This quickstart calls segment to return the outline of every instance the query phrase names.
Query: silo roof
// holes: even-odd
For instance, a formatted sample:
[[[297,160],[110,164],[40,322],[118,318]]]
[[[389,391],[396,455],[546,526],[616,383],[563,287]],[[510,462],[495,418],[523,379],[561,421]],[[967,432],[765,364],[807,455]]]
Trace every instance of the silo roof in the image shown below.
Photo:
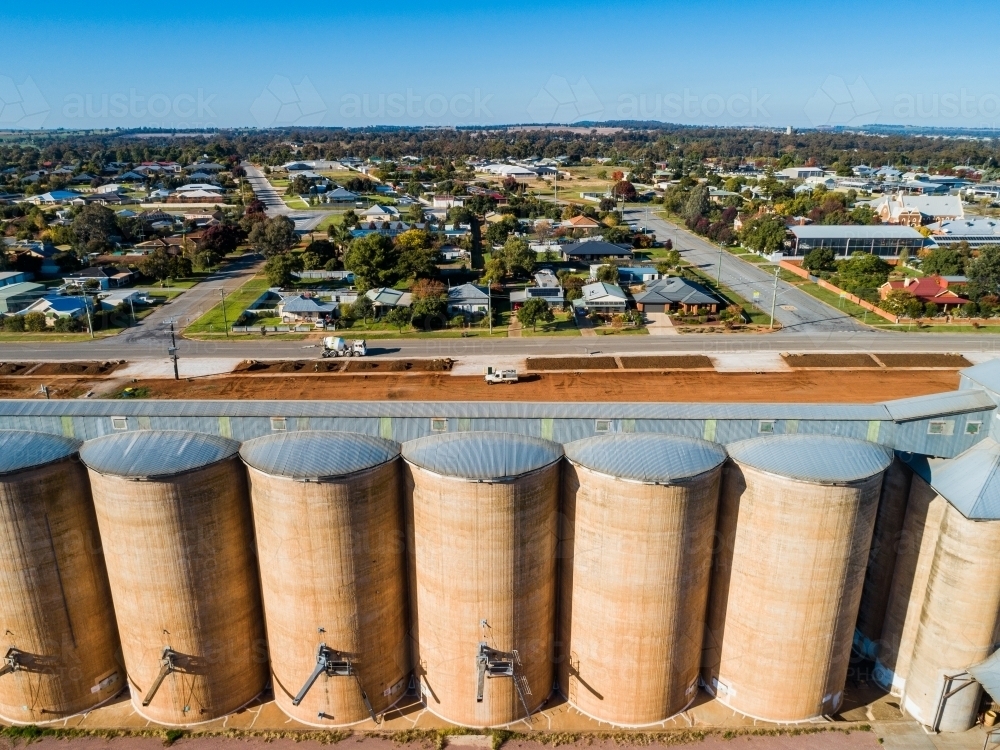
[[[655,433],[618,433],[579,440],[565,445],[566,457],[571,461],[597,472],[617,478],[648,483],[668,483],[696,476],[716,468],[726,460],[726,452],[720,445],[699,439]]]
[[[936,492],[946,499],[967,518],[974,520],[1000,520],[1000,445],[991,438],[987,438],[953,459],[927,461],[924,470],[918,472]]]
[[[220,436],[184,431],[161,431],[141,430],[109,435],[85,442],[80,450],[81,458],[88,467],[99,473],[127,478],[146,479],[176,475],[187,471],[199,469],[236,455],[241,445],[237,442]]]
[[[501,480],[516,477],[539,469],[558,461],[564,453],[560,444],[519,434],[496,432],[458,432],[434,435],[404,443],[402,454],[407,461],[420,467],[444,476],[482,481]]]
[[[23,430],[2,430],[0,434],[0,475],[11,473],[47,464],[67,458],[77,453],[81,443],[77,440],[56,435]]]
[[[298,431],[271,434],[248,441],[240,449],[241,458],[250,466],[269,475],[299,480],[315,480],[338,477],[369,469],[395,459],[401,453],[398,444],[388,440],[360,434],[330,431]]]
[[[884,471],[891,464],[892,452],[877,444],[847,437],[830,435],[804,435],[792,434],[755,438],[736,442],[727,446],[729,455],[737,462],[762,471],[796,480],[821,484],[838,484],[862,480]]]

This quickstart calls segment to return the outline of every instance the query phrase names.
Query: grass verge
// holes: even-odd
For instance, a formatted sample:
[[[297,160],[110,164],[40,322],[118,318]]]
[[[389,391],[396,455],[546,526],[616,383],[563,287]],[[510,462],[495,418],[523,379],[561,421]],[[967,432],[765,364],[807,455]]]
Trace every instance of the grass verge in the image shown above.
[[[184,330],[186,334],[194,333],[225,332],[226,321],[231,327],[235,320],[267,290],[269,285],[265,278],[255,277],[249,280],[235,292],[226,297],[225,310],[224,315],[221,301]]]

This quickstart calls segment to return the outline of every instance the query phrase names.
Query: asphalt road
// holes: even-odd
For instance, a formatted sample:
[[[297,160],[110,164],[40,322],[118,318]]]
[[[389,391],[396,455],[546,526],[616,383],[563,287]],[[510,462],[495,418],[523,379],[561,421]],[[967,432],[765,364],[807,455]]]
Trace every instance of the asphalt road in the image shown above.
[[[244,162],[242,165],[246,171],[246,178],[254,192],[256,198],[260,200],[265,204],[268,217],[285,216],[294,221],[296,230],[301,231],[309,231],[315,229],[327,214],[320,212],[313,212],[297,211],[290,208],[285,204],[277,190],[267,179],[262,171],[248,162]]]
[[[626,220],[633,224],[645,226],[654,231],[659,241],[670,239],[683,258],[713,278],[718,278],[719,263],[722,263],[721,282],[750,302],[754,302],[766,313],[770,313],[775,287],[774,272],[739,259],[694,234],[641,209],[626,210]],[[786,331],[833,332],[855,332],[871,330],[850,316],[826,305],[806,293],[779,279],[777,283],[777,301],[775,307],[775,318]],[[753,292],[760,294],[754,301]]]

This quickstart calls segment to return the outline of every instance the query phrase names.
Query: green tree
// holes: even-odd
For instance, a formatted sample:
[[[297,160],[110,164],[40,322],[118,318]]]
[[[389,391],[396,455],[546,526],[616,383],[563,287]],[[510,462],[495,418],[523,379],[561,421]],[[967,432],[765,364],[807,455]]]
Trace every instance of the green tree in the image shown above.
[[[400,255],[401,271],[417,277],[428,277],[436,273],[440,254],[438,250],[434,248],[431,236],[427,231],[418,229],[411,229],[399,234],[395,240],[396,248]]]
[[[502,283],[503,279],[507,276],[507,270],[504,259],[498,255],[491,258],[486,264],[484,272],[482,277],[483,281],[492,286]]]
[[[30,332],[43,332],[47,330],[47,325],[46,316],[40,312],[31,312],[24,315],[24,321],[25,329]]]
[[[402,266],[399,249],[391,239],[378,233],[371,233],[353,241],[344,257],[344,267],[354,273],[357,286],[363,291],[371,288],[393,286],[407,274]]]
[[[24,316],[20,315],[13,315],[2,318],[3,330],[6,332],[23,332],[25,329],[25,323]]]
[[[517,317],[522,326],[526,326],[531,325],[533,330],[537,330],[537,324],[540,322],[548,323],[554,321],[554,316],[549,306],[545,300],[536,297],[528,300],[523,304],[517,312]]]
[[[699,219],[708,214],[710,206],[709,192],[710,188],[707,184],[700,184],[692,189],[684,205],[683,216],[690,226],[696,223]]]
[[[249,233],[248,241],[252,247],[268,258],[281,253],[285,253],[297,244],[299,239],[294,228],[294,222],[283,216],[278,216],[261,223],[257,223]]]
[[[140,260],[137,267],[144,276],[155,279],[162,282],[170,277],[171,265],[171,257],[164,248],[157,248]]]
[[[596,277],[598,281],[605,282],[611,284],[618,284],[619,274],[617,266],[610,264],[606,264],[599,267],[597,271]]]
[[[665,253],[663,258],[656,264],[657,271],[662,275],[667,275],[679,265],[680,261],[680,254],[677,250],[670,249]]]
[[[770,254],[783,249],[787,232],[787,228],[782,218],[777,216],[764,216],[750,220],[745,224],[739,235],[741,243],[746,247],[757,252]]]
[[[412,312],[410,308],[400,306],[393,308],[383,316],[383,320],[387,323],[397,327],[401,333],[402,329],[410,324],[412,316]]]
[[[807,253],[803,260],[803,267],[817,276],[821,272],[831,272],[836,270],[835,254],[833,250],[829,248],[822,247],[814,249]]]
[[[101,252],[113,248],[112,238],[120,236],[120,232],[116,219],[115,213],[109,208],[96,204],[91,204],[84,207],[73,220],[72,229],[75,240],[74,245],[78,250],[88,252]]]
[[[840,262],[838,272],[841,287],[863,298],[873,299],[877,296],[875,291],[886,282],[891,271],[891,266],[878,256],[870,253],[856,252],[848,260]]]
[[[1000,294],[1000,246],[987,246],[980,249],[979,255],[967,264],[966,274],[969,280],[969,291],[973,297],[979,298],[985,295],[995,295]]]
[[[360,319],[365,323],[370,316],[374,319],[375,311],[373,302],[365,294],[361,294],[350,307],[349,317],[353,319]]]
[[[426,297],[414,301],[412,307],[412,323],[414,327],[426,330],[433,330],[439,328],[444,324],[447,307],[447,301],[441,297]]]
[[[270,256],[264,265],[264,272],[270,286],[275,287],[285,287],[290,285],[294,279],[293,272],[303,270],[303,261],[299,254],[285,253]]]
[[[517,230],[519,225],[517,220],[514,216],[506,215],[500,220],[490,223],[487,227],[485,233],[485,238],[490,246],[504,245],[511,233]]]
[[[922,260],[921,269],[925,274],[932,275],[950,276],[961,275],[964,269],[964,260],[956,250],[948,247],[935,247]]]
[[[909,291],[905,289],[894,289],[887,294],[885,298],[881,301],[879,306],[886,311],[896,315],[905,315],[913,302],[916,301],[916,297]]]
[[[536,257],[535,253],[524,239],[509,237],[500,253],[507,273],[514,276],[525,276],[531,273],[534,268]]]

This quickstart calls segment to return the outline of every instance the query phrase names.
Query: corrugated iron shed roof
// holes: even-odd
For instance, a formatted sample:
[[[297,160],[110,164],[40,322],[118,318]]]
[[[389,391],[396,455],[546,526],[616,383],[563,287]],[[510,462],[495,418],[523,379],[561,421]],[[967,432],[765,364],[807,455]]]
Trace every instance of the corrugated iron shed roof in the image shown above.
[[[562,447],[557,443],[516,434],[499,432],[463,432],[434,435],[404,443],[401,455],[409,462],[443,476],[485,481],[509,479],[537,470],[558,461],[563,453]]]
[[[241,457],[248,465],[266,474],[300,480],[315,480],[341,477],[378,466],[394,459],[400,454],[399,444],[388,440],[354,433],[327,431],[298,431],[271,434],[245,442],[240,450]]]
[[[151,479],[171,476],[202,468],[236,455],[241,445],[237,442],[220,436],[184,431],[163,431],[142,430],[109,435],[86,442],[80,450],[81,458],[88,467],[99,473],[134,479]]]
[[[884,405],[894,421],[901,422],[948,415],[982,411],[995,409],[996,405],[983,390],[969,389],[896,400],[885,402]]]
[[[694,438],[654,433],[622,433],[588,438],[570,443],[565,446],[566,457],[571,461],[594,471],[622,479],[648,483],[667,484],[702,474],[721,465],[726,460],[726,452],[717,444]]]
[[[929,461],[925,470],[930,479],[925,478],[936,492],[946,499],[967,518],[974,520],[1000,520],[1000,445],[991,438],[987,438],[953,459],[945,461]]]
[[[7,474],[47,464],[67,458],[77,453],[81,444],[80,441],[51,434],[17,430],[0,430],[0,475]]]
[[[893,453],[880,445],[856,439],[829,435],[776,435],[735,442],[728,446],[729,455],[737,462],[765,472],[801,481],[822,484],[839,484],[862,480],[884,471],[890,464]]]
[[[1000,358],[988,361],[960,371],[962,376],[974,382],[995,393],[1000,394]]]

